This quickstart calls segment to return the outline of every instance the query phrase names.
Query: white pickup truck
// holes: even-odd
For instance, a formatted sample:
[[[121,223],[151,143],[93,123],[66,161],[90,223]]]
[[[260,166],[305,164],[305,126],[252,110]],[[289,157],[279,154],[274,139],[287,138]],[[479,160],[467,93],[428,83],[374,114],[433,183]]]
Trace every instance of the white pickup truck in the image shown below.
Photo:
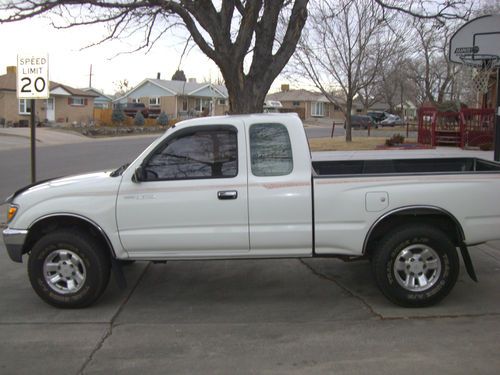
[[[52,305],[69,308],[89,306],[101,296],[112,272],[123,282],[122,261],[163,261],[167,260],[330,257],[370,259],[376,284],[388,299],[403,306],[416,307],[433,305],[447,295],[456,282],[460,266],[459,249],[469,275],[475,277],[467,246],[500,238],[500,164],[473,158],[326,161],[312,162],[303,124],[297,116],[280,114],[251,115],[199,118],[179,123],[148,147],[135,161],[116,170],[55,179],[26,187],[9,197],[8,227],[2,232],[10,259],[20,263],[24,254],[29,254],[28,271],[32,286],[41,298]]]

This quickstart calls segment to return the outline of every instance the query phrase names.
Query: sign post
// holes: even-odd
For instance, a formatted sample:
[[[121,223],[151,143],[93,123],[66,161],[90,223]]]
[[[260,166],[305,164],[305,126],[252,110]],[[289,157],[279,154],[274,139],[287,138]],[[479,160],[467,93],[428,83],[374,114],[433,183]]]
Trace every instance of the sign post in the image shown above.
[[[48,54],[24,54],[17,57],[17,99],[25,101],[25,108],[28,108],[28,102],[30,105],[30,118],[31,140],[31,182],[36,183],[36,136],[35,99],[48,99],[50,86],[48,75]]]

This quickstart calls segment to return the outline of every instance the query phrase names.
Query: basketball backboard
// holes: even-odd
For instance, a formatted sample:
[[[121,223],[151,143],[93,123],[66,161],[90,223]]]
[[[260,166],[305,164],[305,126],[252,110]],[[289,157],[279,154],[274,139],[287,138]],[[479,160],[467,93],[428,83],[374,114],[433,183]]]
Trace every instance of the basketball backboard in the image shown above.
[[[449,60],[455,63],[464,64],[466,59],[467,65],[475,65],[479,67],[483,64],[484,60],[492,59],[496,59],[497,67],[500,63],[500,14],[498,15],[488,15],[476,18],[466,23],[454,33],[450,40],[449,55]]]

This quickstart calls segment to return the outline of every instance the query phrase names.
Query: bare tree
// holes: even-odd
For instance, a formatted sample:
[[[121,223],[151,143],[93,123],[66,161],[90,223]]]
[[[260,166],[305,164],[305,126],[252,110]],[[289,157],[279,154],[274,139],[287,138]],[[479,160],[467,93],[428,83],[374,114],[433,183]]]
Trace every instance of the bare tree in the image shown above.
[[[173,75],[171,79],[173,80],[180,81],[187,81],[185,74],[183,70],[176,70],[176,71]]]
[[[351,129],[351,115],[354,96],[372,84],[382,63],[390,56],[394,43],[394,35],[386,28],[387,22],[382,9],[377,4],[370,0],[353,1],[349,0],[327,0],[310,6],[310,16],[311,20],[298,46],[295,58],[298,63],[299,73],[305,74],[313,81],[315,85],[331,102],[337,105],[336,98],[330,94],[335,87],[340,87],[346,99],[345,106],[340,106],[346,117],[346,142],[352,141]]]
[[[391,43],[391,47],[376,71],[372,82],[358,92],[358,98],[361,102],[365,111],[378,101],[385,101],[389,106],[390,112],[395,112],[395,108],[398,103],[402,103],[404,94],[407,90],[408,85],[407,68],[407,61],[408,53],[411,49],[411,38],[408,36],[406,24],[407,24],[406,17],[398,15],[391,22],[388,28],[393,35],[387,39]]]
[[[381,83],[375,80],[371,84],[366,86],[362,88],[358,91],[358,95],[357,97],[363,107],[363,112],[367,112],[374,104],[384,99],[383,93],[381,90]]]
[[[261,112],[265,96],[275,78],[279,74],[294,52],[307,18],[307,8],[309,0],[101,0],[8,0],[0,2],[0,23],[18,21],[45,14],[55,15],[63,23],[54,26],[61,28],[99,24],[108,24],[109,34],[95,44],[118,38],[138,34],[142,35],[143,40],[136,50],[149,49],[172,28],[180,25],[185,28],[198,48],[218,65],[226,84],[230,100],[230,112],[235,113]],[[382,11],[396,9],[424,19],[432,18],[443,19],[456,16],[456,7],[468,2],[465,0],[435,0],[432,7],[428,7],[429,0],[410,0],[388,3],[394,0],[373,0]],[[278,35],[276,31],[279,18],[286,20],[284,33]]]
[[[113,82],[113,83],[115,87],[115,91],[114,95],[115,97],[119,97],[123,96],[132,88],[130,85],[128,80],[127,79],[123,79],[118,81]]]
[[[447,52],[447,39],[451,36],[452,30],[449,24],[442,26],[433,22],[417,20],[415,26],[417,45],[416,54],[413,66],[414,78],[423,95],[423,100],[435,103],[440,103],[444,100],[446,91],[447,91],[457,71],[456,65],[448,62],[446,58]]]
[[[307,10],[308,0],[223,0],[219,1],[201,0],[182,0],[178,1],[162,0],[88,0],[84,1],[74,0],[11,0],[0,4],[0,22],[18,21],[46,13],[56,14],[63,24],[56,27],[68,27],[104,23],[109,25],[110,34],[96,44],[115,38],[124,37],[143,32],[144,41],[137,49],[149,48],[156,42],[170,29],[178,25],[185,27],[200,50],[217,64],[224,79],[230,97],[230,113],[249,113],[262,111],[265,96],[274,80],[292,56],[307,18]],[[287,19],[286,31],[281,38],[277,39],[276,30],[280,14]]]

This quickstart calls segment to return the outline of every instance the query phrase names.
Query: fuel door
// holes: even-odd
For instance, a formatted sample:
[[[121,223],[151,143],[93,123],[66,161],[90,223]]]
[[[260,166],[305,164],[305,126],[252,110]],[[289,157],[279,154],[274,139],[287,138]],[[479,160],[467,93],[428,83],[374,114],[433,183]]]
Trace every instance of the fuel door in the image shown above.
[[[389,206],[389,197],[387,192],[367,192],[365,198],[365,206],[367,212],[377,212],[382,211]]]

